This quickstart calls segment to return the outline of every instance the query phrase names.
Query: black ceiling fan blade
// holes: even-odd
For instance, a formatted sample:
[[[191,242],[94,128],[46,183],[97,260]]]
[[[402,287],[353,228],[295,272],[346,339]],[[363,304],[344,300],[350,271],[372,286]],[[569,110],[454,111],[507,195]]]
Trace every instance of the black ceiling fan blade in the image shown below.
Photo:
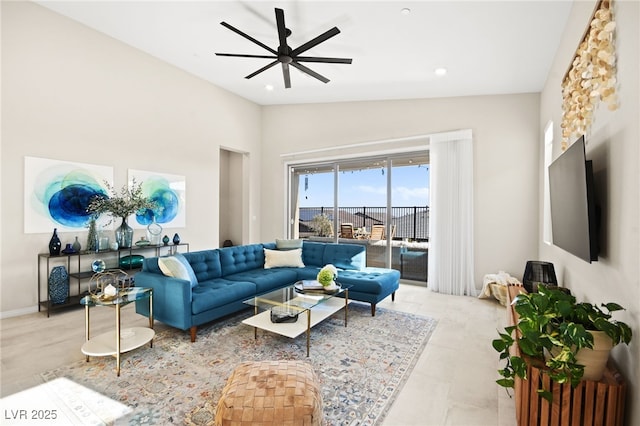
[[[269,51],[275,55],[279,53],[274,50],[268,46],[259,41],[238,29],[227,23],[223,21],[221,24],[222,25],[227,28],[258,45]]]
[[[272,62],[258,70],[250,74],[245,77],[247,79],[249,79],[257,75],[279,63],[279,62],[280,61],[276,60]]]
[[[340,33],[340,31],[337,27],[333,27],[322,34],[307,42],[298,47],[291,52],[291,56],[295,56],[306,51],[319,44]]]
[[[277,8],[275,8],[275,12],[277,28],[279,40],[279,47],[278,51],[281,53],[286,54],[287,47],[286,37],[287,39],[287,32],[285,24],[284,15],[284,10]]]
[[[244,54],[240,54],[220,53],[216,53],[214,54],[218,56],[235,57],[258,58],[271,59],[276,59],[277,57],[273,55],[262,55]]]
[[[291,88],[290,72],[289,68],[289,64],[285,63],[282,63],[283,76],[284,80],[285,88]]]
[[[311,62],[326,63],[349,64],[353,63],[351,58],[339,58],[317,57],[310,57],[296,56],[294,59],[299,62]]]
[[[305,66],[294,61],[295,62],[291,62],[291,65],[303,72],[323,82],[324,83],[328,83],[330,80],[318,73],[312,70]]]

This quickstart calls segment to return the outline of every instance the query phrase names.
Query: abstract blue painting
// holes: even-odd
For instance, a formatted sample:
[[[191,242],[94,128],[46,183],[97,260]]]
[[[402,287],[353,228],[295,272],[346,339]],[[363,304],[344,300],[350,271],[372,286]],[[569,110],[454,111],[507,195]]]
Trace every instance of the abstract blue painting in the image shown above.
[[[85,229],[90,219],[90,215],[85,211],[92,197],[96,195],[108,195],[104,182],[113,183],[113,167],[46,159],[34,157],[25,157],[24,225],[24,233],[41,233],[50,232],[56,226],[59,231]]]
[[[169,227],[174,228],[186,226],[186,183],[185,176],[129,169],[129,182],[135,181],[141,185],[142,193],[147,197],[156,202],[157,207],[153,209],[149,209],[136,215],[136,221],[129,221],[129,224],[134,227],[145,227],[154,220],[163,227]]]

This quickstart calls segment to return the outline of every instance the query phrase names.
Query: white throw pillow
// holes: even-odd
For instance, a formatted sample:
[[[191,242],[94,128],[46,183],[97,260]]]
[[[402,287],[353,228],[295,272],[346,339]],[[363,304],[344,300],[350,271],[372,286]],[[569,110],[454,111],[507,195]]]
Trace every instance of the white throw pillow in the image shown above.
[[[281,267],[294,267],[301,268],[305,266],[302,260],[302,249],[284,250],[276,250],[264,249],[265,257],[265,263],[264,268],[267,269]]]
[[[175,254],[177,255],[158,258],[158,265],[163,274],[166,276],[177,278],[189,281],[192,287],[197,286],[197,280],[194,272],[191,266],[188,262],[185,257],[178,253]]]

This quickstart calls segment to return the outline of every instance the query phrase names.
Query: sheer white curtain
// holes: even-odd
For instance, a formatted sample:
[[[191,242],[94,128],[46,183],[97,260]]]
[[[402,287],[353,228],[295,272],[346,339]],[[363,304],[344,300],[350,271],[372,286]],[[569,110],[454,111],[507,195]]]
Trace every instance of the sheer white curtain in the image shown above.
[[[471,130],[457,131],[437,134],[430,137],[430,156],[431,160],[430,179],[430,239],[428,279],[428,286],[434,291],[448,294],[477,296],[477,292],[474,282],[473,221],[473,151]]]

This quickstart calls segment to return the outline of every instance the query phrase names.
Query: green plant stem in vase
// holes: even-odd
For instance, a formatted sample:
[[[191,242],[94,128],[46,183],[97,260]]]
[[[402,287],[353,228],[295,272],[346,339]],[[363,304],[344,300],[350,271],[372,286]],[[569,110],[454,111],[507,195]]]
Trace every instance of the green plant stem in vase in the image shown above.
[[[142,190],[142,186],[133,179],[130,188],[125,185],[118,195],[108,182],[104,183],[110,193],[110,196],[102,195],[94,196],[87,207],[87,212],[99,215],[103,213],[110,214],[113,218],[122,218],[122,223],[115,231],[116,240],[119,248],[129,248],[132,246],[133,234],[133,230],[126,222],[128,217],[135,213],[149,209],[153,210],[157,206],[155,202],[143,195]]]

